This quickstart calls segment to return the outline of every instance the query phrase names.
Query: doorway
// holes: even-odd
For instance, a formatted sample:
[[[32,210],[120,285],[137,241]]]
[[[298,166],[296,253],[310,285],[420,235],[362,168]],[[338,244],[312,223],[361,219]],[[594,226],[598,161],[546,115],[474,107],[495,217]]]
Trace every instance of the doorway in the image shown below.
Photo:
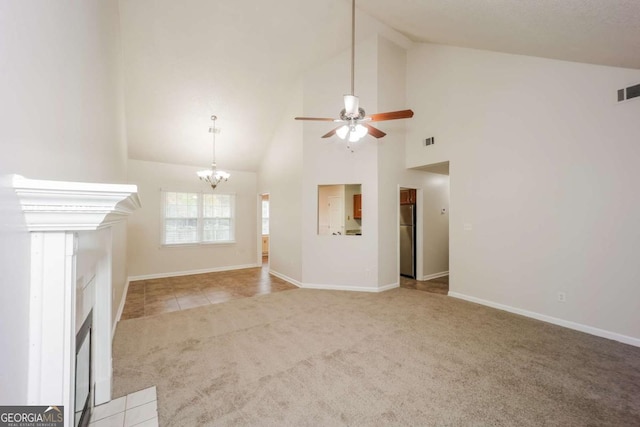
[[[416,213],[417,190],[413,188],[400,187],[399,228],[400,256],[400,275],[414,279],[416,278]]]
[[[399,209],[400,227],[398,238],[399,246],[399,276],[400,287],[420,290],[447,295],[449,291],[449,249],[450,233],[449,216],[450,194],[450,170],[448,161],[436,164],[413,168],[424,173],[416,187],[415,197],[412,192],[413,186],[399,187],[400,211]],[[402,210],[408,211],[405,205],[414,205],[413,216],[414,247],[412,252],[403,235],[411,228],[405,226],[403,231],[402,223],[411,225],[410,221],[406,219],[411,213],[403,215]],[[412,254],[415,258],[412,270],[410,263]]]
[[[268,264],[269,260],[270,246],[270,237],[269,224],[270,218],[269,211],[270,213],[269,204],[269,193],[265,193],[260,195],[261,216],[260,220],[261,240],[261,256],[262,264]]]

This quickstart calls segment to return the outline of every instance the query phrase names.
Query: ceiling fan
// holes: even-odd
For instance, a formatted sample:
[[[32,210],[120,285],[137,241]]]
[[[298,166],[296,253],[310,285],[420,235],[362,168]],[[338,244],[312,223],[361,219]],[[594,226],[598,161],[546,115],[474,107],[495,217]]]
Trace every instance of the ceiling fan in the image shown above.
[[[367,116],[364,109],[359,107],[359,101],[358,97],[354,95],[354,74],[355,52],[355,0],[352,0],[352,26],[351,49],[351,90],[350,94],[344,95],[344,106],[337,119],[329,118],[305,117],[295,117],[295,120],[330,121],[343,124],[322,136],[322,138],[327,138],[337,134],[340,139],[345,139],[349,142],[356,142],[366,135],[369,134],[376,138],[382,138],[387,134],[368,123],[373,122],[409,118],[413,117],[413,111],[409,109],[390,112],[372,114]]]

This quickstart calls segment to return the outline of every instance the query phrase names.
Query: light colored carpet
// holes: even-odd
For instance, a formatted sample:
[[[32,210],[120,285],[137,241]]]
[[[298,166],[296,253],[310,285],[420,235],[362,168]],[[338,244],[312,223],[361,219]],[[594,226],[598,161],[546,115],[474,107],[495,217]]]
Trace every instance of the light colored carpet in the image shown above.
[[[340,426],[435,425],[440,426],[640,426],[640,349],[449,297],[408,289],[397,289],[377,294],[297,289],[118,323],[114,346],[114,391],[116,397],[156,384],[160,426],[241,425]]]

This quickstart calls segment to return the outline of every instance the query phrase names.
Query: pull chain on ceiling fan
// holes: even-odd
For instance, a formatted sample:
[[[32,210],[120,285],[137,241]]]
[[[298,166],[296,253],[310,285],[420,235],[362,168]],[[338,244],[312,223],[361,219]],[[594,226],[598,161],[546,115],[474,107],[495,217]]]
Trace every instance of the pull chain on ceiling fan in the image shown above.
[[[322,136],[322,138],[328,138],[335,134],[340,138],[349,142],[356,142],[367,134],[369,134],[376,138],[382,138],[387,134],[367,123],[370,122],[391,120],[409,118],[413,117],[413,111],[409,109],[405,110],[373,114],[367,117],[363,108],[359,108],[359,99],[355,94],[355,0],[352,0],[351,41],[351,93],[343,96],[344,108],[340,113],[338,119],[326,118],[304,117],[295,117],[296,120],[329,121],[344,124],[334,129]]]

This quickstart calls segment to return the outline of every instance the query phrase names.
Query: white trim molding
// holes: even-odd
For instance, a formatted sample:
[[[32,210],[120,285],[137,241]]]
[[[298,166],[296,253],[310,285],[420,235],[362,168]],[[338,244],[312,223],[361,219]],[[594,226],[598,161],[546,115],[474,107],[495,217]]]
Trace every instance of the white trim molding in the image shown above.
[[[638,347],[640,347],[640,339],[597,328],[566,320],[534,312],[505,305],[455,292],[449,292],[448,296],[476,303],[501,310],[521,315],[527,317],[564,327],[593,335],[617,341]]]
[[[398,288],[400,287],[399,282],[394,282],[396,283],[393,283],[379,287],[377,292],[382,292],[393,289]]]
[[[436,273],[423,276],[420,280],[424,281],[438,278],[443,277],[449,275],[449,271],[444,271],[442,272]]]
[[[395,288],[399,288],[399,282],[390,284],[377,287],[370,287],[352,286],[344,285],[322,284],[314,284],[304,283],[301,288],[308,289],[331,290],[347,291],[364,292],[370,292],[374,293],[383,292]]]
[[[95,268],[95,294],[92,304],[94,318],[92,331],[95,353],[91,356],[95,383],[95,403],[99,404],[111,399],[112,366],[111,351],[112,316],[111,311],[112,276],[112,250],[110,225],[122,220],[140,205],[135,185],[106,184],[37,180],[28,179],[18,175],[11,175],[10,181],[20,203],[31,242],[30,316],[27,402],[31,405],[50,405],[52,401],[64,407],[65,426],[71,426],[75,399],[75,381],[77,273],[77,261],[79,250],[79,231],[91,232],[106,228],[105,252],[90,269]]]
[[[273,270],[270,270],[269,273],[275,276],[298,287],[298,288],[302,288],[303,284],[299,281],[289,277],[283,274]]]
[[[217,272],[236,270],[250,268],[255,268],[261,266],[258,264],[245,264],[241,265],[227,266],[203,269],[174,272],[159,273],[143,275],[129,276],[128,278],[128,282],[143,280],[156,279],[163,278],[184,276]]]
[[[126,301],[126,295],[127,297],[130,281],[131,280],[127,279],[124,288],[122,296],[119,304],[117,313],[112,326],[112,341],[115,336],[117,325],[121,318],[124,308]]]
[[[105,227],[122,220],[136,209],[141,207],[137,194],[137,186],[133,185],[89,183],[37,180],[29,179],[18,175],[12,175],[12,185],[18,197],[25,216],[25,220],[29,231],[71,231],[94,230]]]

